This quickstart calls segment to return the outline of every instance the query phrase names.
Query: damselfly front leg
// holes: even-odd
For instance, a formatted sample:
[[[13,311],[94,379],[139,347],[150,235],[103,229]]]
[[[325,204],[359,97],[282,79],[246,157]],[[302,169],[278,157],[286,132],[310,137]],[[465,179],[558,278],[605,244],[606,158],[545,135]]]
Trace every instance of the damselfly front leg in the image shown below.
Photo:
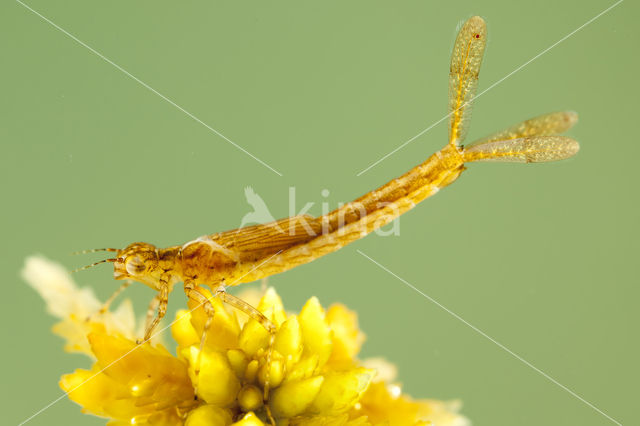
[[[145,321],[145,331],[148,329],[157,311],[160,301],[160,292],[153,297],[148,306]]]
[[[100,315],[104,314],[109,310],[110,306],[117,297],[123,291],[133,283],[134,282],[130,280],[126,280],[128,281],[123,282],[119,287],[104,303],[98,312]]]
[[[150,324],[147,325],[145,332],[144,341],[147,341],[151,338],[153,331],[165,315],[167,309],[169,289],[166,284],[161,287],[160,292],[157,297],[158,297],[158,303],[156,316],[153,319]]]
[[[120,293],[123,291],[133,283],[130,279],[121,284],[115,292],[105,301],[101,307],[96,314],[103,315],[109,310],[110,306]],[[96,313],[95,312],[88,315],[85,319],[86,322],[89,322]]]
[[[259,323],[269,334],[269,340],[266,355],[265,363],[262,367],[264,368],[263,400],[267,418],[272,426],[276,424],[269,405],[268,400],[271,383],[271,377],[273,350],[277,329],[276,325],[265,315],[257,309],[245,301],[222,290],[218,295],[223,302],[235,308],[244,313],[251,319]]]
[[[160,291],[151,301],[147,312],[144,338],[142,341],[138,340],[138,344],[149,341],[152,336],[153,331],[165,315],[167,310],[169,287],[166,283],[160,287]],[[157,314],[153,317],[154,312]]]
[[[211,302],[206,295],[202,293],[200,289],[194,281],[188,280],[184,282],[184,291],[187,297],[198,303],[198,307],[202,307],[206,315],[206,319],[201,336],[198,356],[194,370],[196,376],[198,376],[200,369],[201,354],[204,348],[205,342],[215,314],[215,310]]]

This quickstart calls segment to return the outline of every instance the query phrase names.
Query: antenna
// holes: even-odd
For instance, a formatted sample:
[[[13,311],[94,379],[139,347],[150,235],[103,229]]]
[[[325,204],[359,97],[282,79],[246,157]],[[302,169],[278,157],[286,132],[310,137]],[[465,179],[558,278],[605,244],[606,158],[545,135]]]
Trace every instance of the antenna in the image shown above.
[[[72,255],[76,255],[92,253],[103,251],[112,252],[117,252],[120,250],[113,248],[95,248],[97,249],[92,249],[77,251],[70,254]]]
[[[74,269],[76,270],[70,271],[73,273],[88,269],[102,263],[109,262],[114,262],[118,259],[112,258],[108,259],[105,259],[91,264],[80,268]]]

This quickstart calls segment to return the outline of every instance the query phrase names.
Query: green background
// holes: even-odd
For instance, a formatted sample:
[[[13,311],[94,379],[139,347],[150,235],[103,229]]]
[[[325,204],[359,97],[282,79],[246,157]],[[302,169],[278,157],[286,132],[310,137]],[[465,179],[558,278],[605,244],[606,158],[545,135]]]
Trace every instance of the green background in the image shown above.
[[[18,277],[26,256],[40,253],[73,269],[101,256],[69,257],[73,250],[148,241],[162,246],[181,243],[200,235],[235,228],[249,209],[242,190],[250,184],[278,217],[288,216],[288,187],[295,186],[298,210],[308,201],[316,202],[310,213],[320,214],[322,200],[336,207],[406,171],[446,143],[446,122],[437,126],[358,178],[355,174],[446,114],[448,62],[458,23],[476,13],[488,22],[489,39],[479,87],[481,92],[610,6],[613,1],[467,1],[463,2],[309,1],[268,2],[80,1],[53,2],[30,0],[27,4],[283,174],[278,176],[18,3],[9,0],[0,6],[2,49],[0,116],[2,208],[2,343],[2,424],[17,424],[61,395],[57,382],[61,374],[89,365],[85,357],[63,353],[61,340],[49,332],[54,320],[44,312],[42,299]],[[470,135],[471,140],[541,113],[570,108],[580,113],[580,123],[569,133],[581,142],[582,150],[574,160],[542,165],[475,164],[453,185],[400,219],[400,237],[369,236],[337,253],[271,279],[289,309],[296,310],[313,294],[326,305],[339,300],[357,311],[368,338],[362,356],[383,356],[397,364],[405,391],[417,397],[460,398],[475,425],[607,425],[611,421],[361,255],[359,249],[622,424],[638,424],[638,285],[637,270],[639,230],[637,101],[638,61],[637,3],[625,1],[477,99]],[[65,398],[34,418],[29,425],[104,424],[104,420],[83,416],[77,406]],[[107,265],[75,276],[105,299],[117,286]],[[126,291],[142,314],[153,293],[144,286]],[[179,289],[171,299],[169,317],[186,302]]]

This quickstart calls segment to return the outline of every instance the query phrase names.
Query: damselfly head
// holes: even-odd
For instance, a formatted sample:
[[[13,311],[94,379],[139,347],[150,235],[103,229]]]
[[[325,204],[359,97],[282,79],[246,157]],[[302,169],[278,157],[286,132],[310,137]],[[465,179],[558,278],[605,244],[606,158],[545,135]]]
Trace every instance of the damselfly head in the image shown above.
[[[118,256],[114,263],[114,278],[118,280],[125,279],[133,279],[144,283],[151,273],[157,269],[158,261],[158,253],[155,246],[147,243],[137,242],[130,245],[123,249],[118,251]]]

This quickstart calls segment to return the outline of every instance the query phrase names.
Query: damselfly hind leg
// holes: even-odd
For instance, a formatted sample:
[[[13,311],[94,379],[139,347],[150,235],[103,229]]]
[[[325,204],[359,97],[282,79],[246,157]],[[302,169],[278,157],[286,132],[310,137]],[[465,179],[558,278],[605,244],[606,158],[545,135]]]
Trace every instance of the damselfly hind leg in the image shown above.
[[[266,362],[267,366],[265,374],[264,395],[265,402],[268,399],[270,383],[270,375],[273,346],[277,329],[274,323],[270,320],[260,311],[241,299],[225,292],[221,292],[219,295],[223,302],[229,304],[247,315],[252,319],[262,325],[269,334],[269,346],[267,350]]]
[[[269,341],[266,355],[263,398],[266,414],[270,423],[275,426],[275,421],[272,415],[268,402],[272,364],[273,350],[277,328],[275,324],[260,311],[245,301],[224,291],[220,291],[218,295],[224,303],[226,303],[246,314],[249,318],[254,320],[260,324],[269,334]]]
[[[242,312],[262,326],[267,332],[269,336],[268,343],[265,353],[263,368],[264,368],[263,383],[263,398],[266,416],[271,424],[276,425],[272,415],[268,403],[269,392],[271,384],[271,375],[273,355],[273,349],[277,328],[275,324],[265,315],[257,309],[241,299],[226,292],[223,284],[215,289],[211,298],[217,297],[221,301],[237,309]],[[212,324],[215,313],[214,307],[211,301],[207,296],[208,293],[192,282],[186,281],[184,287],[186,295],[200,306],[202,307],[206,315],[206,320],[202,332],[200,343],[200,349],[194,365],[194,372],[196,377],[200,374],[200,369],[201,355],[205,345],[207,335]],[[197,395],[197,381],[195,386]]]

